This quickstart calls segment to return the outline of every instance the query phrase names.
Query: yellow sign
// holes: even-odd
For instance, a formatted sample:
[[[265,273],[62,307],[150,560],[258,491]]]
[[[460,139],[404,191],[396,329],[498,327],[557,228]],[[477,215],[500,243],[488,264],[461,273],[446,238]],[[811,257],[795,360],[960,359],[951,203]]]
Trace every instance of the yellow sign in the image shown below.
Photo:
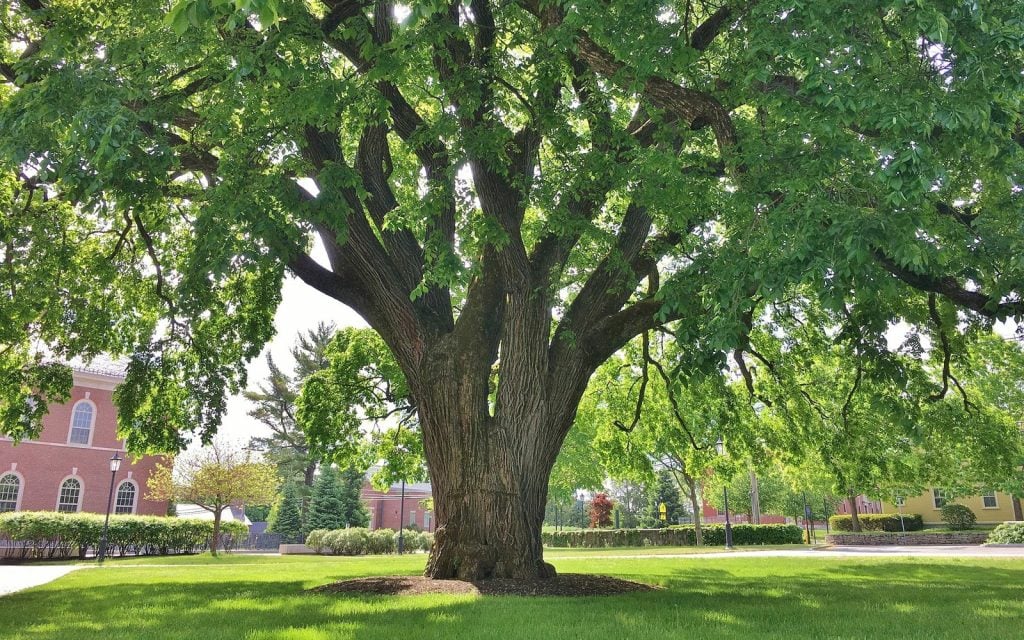
[[[660,519],[664,521],[667,520],[667,509],[666,504],[662,502],[659,506]]]

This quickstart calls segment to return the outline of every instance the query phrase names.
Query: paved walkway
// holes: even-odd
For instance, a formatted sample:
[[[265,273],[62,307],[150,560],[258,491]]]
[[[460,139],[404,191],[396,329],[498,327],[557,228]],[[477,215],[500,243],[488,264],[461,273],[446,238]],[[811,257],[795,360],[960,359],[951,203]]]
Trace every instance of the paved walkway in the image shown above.
[[[61,577],[75,570],[86,567],[74,565],[1,565],[0,570],[0,597],[14,592],[48,583]]]

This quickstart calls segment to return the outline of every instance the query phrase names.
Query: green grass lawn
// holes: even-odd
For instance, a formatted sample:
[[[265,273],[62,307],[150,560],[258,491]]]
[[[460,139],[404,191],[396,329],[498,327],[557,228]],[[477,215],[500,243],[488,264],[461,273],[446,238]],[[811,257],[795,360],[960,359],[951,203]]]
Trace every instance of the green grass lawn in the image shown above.
[[[426,556],[338,558],[249,556],[161,558],[111,562],[101,569],[83,569],[47,585],[0,599],[0,639],[33,640],[200,638],[267,640],[470,638],[492,639],[713,638],[955,638],[1020,639],[1024,617],[1024,561],[964,559],[763,558],[738,553],[719,558],[613,559],[587,554],[553,560],[560,571],[603,573],[662,585],[661,592],[581,599],[454,596],[350,596],[305,594],[306,588],[349,577],[421,572]]]

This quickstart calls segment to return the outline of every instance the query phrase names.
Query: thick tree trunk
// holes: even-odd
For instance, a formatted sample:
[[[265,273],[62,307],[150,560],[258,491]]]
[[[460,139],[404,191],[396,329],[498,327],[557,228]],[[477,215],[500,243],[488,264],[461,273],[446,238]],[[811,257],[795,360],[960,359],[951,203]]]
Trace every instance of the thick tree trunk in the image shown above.
[[[492,468],[456,477],[447,477],[432,473],[435,503],[441,524],[435,531],[435,539],[426,570],[427,577],[444,579],[451,578],[472,580],[496,577],[527,579],[553,577],[554,568],[543,562],[541,535],[547,479],[534,471],[516,468],[497,456]]]
[[[490,358],[481,353],[481,344],[451,342],[432,349],[424,361],[422,378],[415,387],[426,456],[431,477],[437,526],[432,549],[425,573],[429,578],[470,580],[492,578],[534,579],[552,577],[555,569],[543,561],[541,534],[550,472],[572,416],[558,418],[560,424],[552,424],[547,404],[553,402],[542,381],[546,371],[545,346],[541,339],[536,346],[520,343],[524,336],[505,330],[497,392],[492,395]]]
[[[862,531],[857,508],[856,495],[851,493],[848,497],[849,505],[850,503],[851,525],[851,531],[858,533]]]

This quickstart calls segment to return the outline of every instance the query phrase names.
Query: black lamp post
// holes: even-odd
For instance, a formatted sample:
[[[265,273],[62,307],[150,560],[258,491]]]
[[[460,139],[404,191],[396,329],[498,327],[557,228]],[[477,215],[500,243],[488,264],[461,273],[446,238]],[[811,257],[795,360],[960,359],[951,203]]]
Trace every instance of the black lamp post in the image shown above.
[[[113,500],[113,496],[116,474],[120,467],[122,460],[116,452],[109,461],[109,466],[111,473],[111,479],[104,525],[103,532],[100,543],[98,553],[98,564],[102,564],[104,560],[106,553],[109,519],[111,509]]]
[[[586,495],[583,490],[579,490],[576,495],[578,501],[580,505],[580,528],[585,530],[586,526],[586,519],[584,513],[585,503],[585,499]]]
[[[723,486],[724,507],[726,520],[725,525],[725,548],[729,550],[733,550],[733,540],[731,524],[729,513],[728,496],[728,491],[726,486]],[[715,445],[717,453],[722,456],[725,452],[723,439],[719,438]]]
[[[404,477],[401,482],[400,514],[398,526],[398,534],[399,532],[397,547],[397,553],[402,555],[404,548],[403,528],[405,492],[406,484]]]

